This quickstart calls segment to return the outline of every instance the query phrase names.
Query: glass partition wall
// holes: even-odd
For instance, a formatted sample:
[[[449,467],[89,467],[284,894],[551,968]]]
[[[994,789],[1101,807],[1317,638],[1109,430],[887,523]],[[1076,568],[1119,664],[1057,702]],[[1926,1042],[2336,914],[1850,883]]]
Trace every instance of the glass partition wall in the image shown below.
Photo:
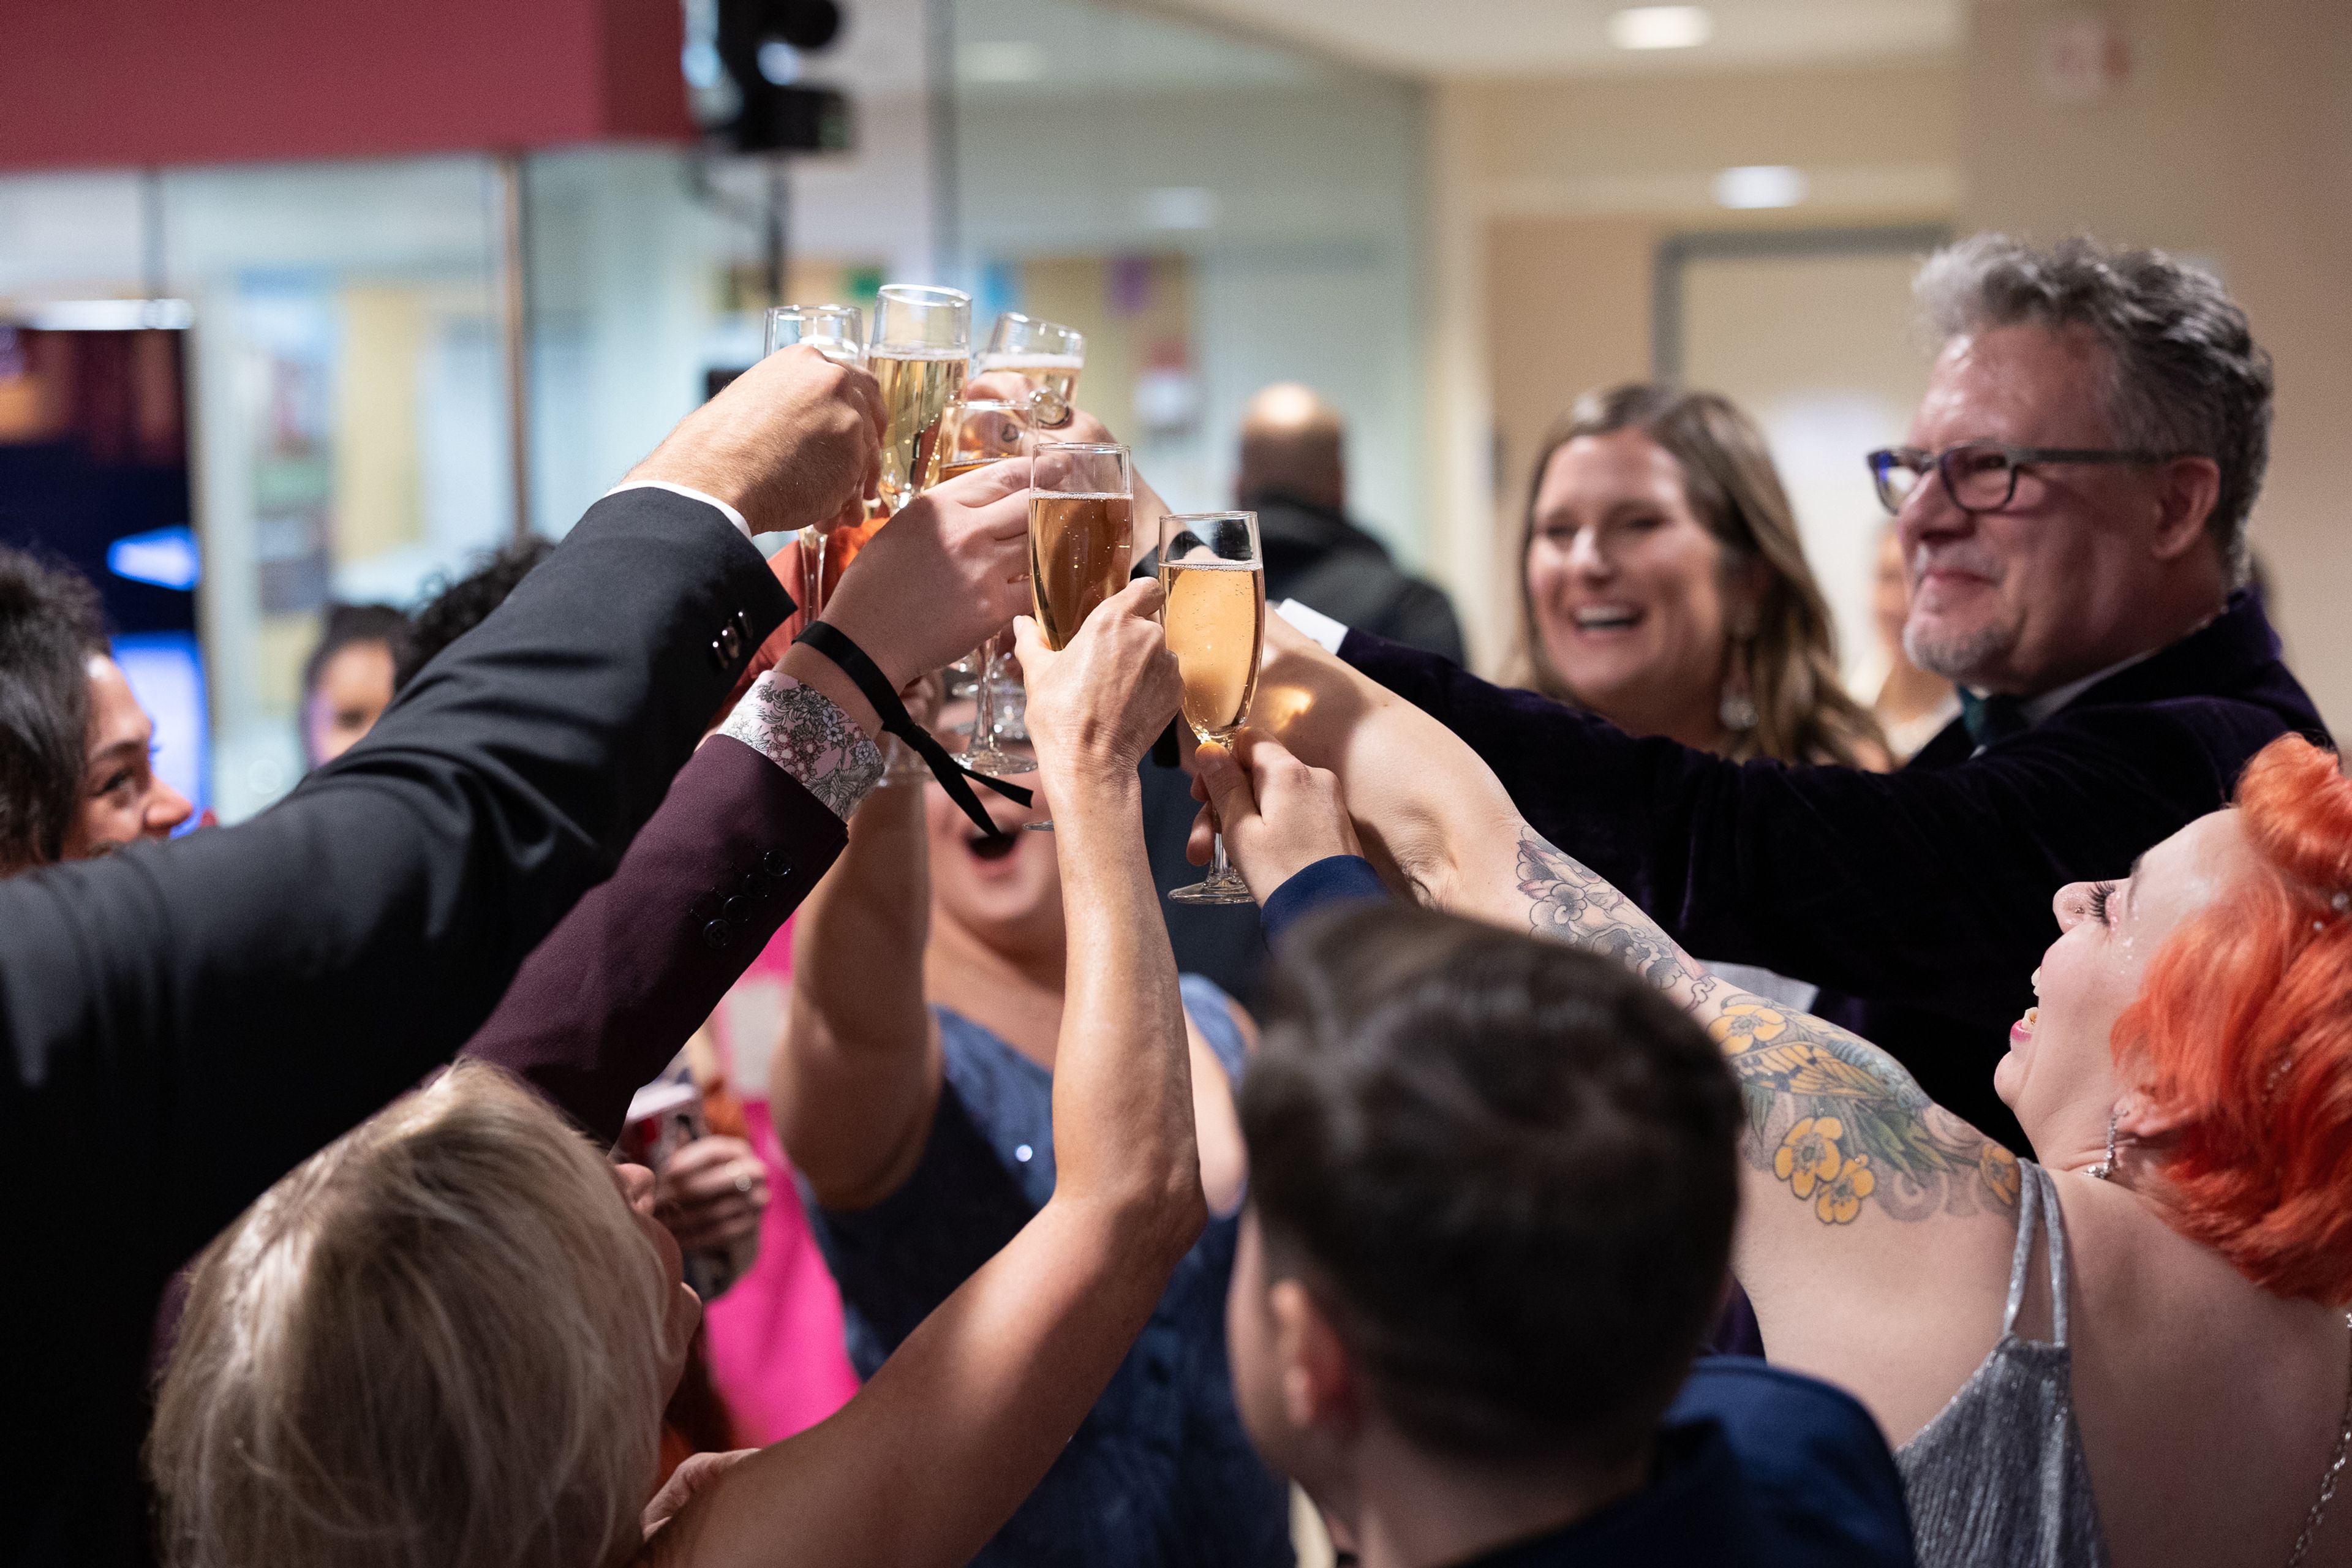
[[[868,305],[885,279],[950,282],[974,291],[978,331],[1008,308],[1069,322],[1088,335],[1079,400],[1135,446],[1141,468],[1184,510],[1230,504],[1240,409],[1267,382],[1305,380],[1349,416],[1351,509],[1409,564],[1421,560],[1420,95],[1410,85],[1155,14],[1057,0],[856,0],[841,46],[819,61],[856,102],[858,151],[785,165],[667,147],[604,146],[537,152],[509,164],[487,156],[0,176],[0,329],[64,300],[169,299],[182,333],[199,580],[193,584],[210,705],[209,799],[225,822],[258,811],[298,780],[300,672],[332,600],[411,605],[519,528],[557,536],[704,395],[719,372],[751,362],[778,263],[772,201],[784,196],[782,293]],[[518,169],[527,426],[518,483],[505,337],[511,283],[507,179]],[[0,353],[0,416],[19,360]],[[8,543],[27,531],[0,506]]]

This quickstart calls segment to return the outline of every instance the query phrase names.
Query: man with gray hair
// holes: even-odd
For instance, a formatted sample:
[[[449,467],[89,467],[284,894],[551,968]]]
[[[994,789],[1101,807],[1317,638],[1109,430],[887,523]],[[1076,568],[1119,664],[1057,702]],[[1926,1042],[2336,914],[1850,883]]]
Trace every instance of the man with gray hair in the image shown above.
[[[1990,1070],[2032,997],[2030,977],[2052,934],[2051,899],[2066,883],[2124,877],[2137,851],[2224,803],[2244,763],[2267,742],[2290,730],[2325,739],[2317,711],[2279,658],[2279,643],[2246,580],[2248,522],[2267,456],[2272,372],[2241,310],[2210,275],[2155,252],[2116,250],[2080,237],[2042,249],[1988,234],[1930,258],[1916,289],[1941,344],[1906,445],[1869,456],[1882,499],[1895,515],[1914,594],[1904,640],[1913,659],[1961,687],[1965,712],[1896,773],[1727,762],[1662,739],[1633,740],[1595,719],[1351,630],[1340,656],[1449,723],[1494,767],[1536,829],[1627,890],[1686,948],[1822,986],[1813,1010],[1886,1046],[1937,1101],[2023,1152],[2016,1120],[1991,1092]],[[1885,1151],[1880,1169],[1906,1170],[1900,1151]]]

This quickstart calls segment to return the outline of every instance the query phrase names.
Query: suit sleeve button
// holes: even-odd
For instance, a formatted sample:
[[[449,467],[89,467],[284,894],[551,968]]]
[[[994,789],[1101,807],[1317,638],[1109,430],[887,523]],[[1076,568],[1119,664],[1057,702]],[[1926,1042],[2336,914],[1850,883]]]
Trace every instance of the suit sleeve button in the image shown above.
[[[723,651],[725,658],[730,663],[740,654],[744,637],[734,625],[730,624],[722,627],[717,638],[717,644]]]
[[[726,921],[722,920],[712,920],[702,928],[701,938],[705,946],[715,951],[725,948],[731,933]]]
[[[791,874],[792,867],[788,857],[781,850],[772,849],[763,854],[761,863],[762,868],[771,877],[784,878]]]
[[[730,897],[723,905],[721,912],[724,920],[740,923],[748,920],[751,912],[750,902],[740,897]]]
[[[755,901],[763,900],[768,894],[770,883],[767,876],[758,869],[751,869],[744,875],[741,884],[741,893],[743,897]]]

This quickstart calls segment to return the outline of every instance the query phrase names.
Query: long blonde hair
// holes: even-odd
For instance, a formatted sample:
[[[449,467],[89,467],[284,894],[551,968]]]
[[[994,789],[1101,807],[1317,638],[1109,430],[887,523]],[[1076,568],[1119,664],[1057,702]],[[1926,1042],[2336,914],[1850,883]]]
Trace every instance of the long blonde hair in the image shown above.
[[[430,1087],[399,1100],[281,1179],[210,1246],[199,1260],[161,1394],[147,1460],[162,1502],[162,1551],[179,1568],[287,1568],[329,1562],[348,1568],[582,1568],[624,1561],[640,1544],[639,1513],[656,1475],[666,1305],[654,1253],[597,1153],[551,1110],[493,1068],[462,1061]]]
[[[1549,463],[1559,448],[1574,439],[1636,428],[1675,458],[1692,509],[1724,548],[1727,572],[1760,561],[1765,580],[1753,636],[1734,640],[1725,679],[1754,704],[1755,722],[1735,730],[1727,753],[1734,757],[1884,766],[1885,741],[1874,716],[1844,691],[1839,671],[1834,630],[1825,601],[1805,559],[1792,510],[1759,430],[1733,403],[1717,394],[1633,382],[1587,395],[1543,438],[1534,464],[1518,555],[1522,625],[1518,679],[1556,700],[1581,703],[1544,652],[1527,569],[1536,526],[1535,505]]]

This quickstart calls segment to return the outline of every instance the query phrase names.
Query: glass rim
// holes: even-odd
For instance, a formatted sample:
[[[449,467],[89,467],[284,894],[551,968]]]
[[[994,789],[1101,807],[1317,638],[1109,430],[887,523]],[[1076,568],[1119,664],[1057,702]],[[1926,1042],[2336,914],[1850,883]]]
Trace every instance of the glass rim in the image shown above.
[[[1257,514],[1255,510],[1244,509],[1223,509],[1194,512],[1169,512],[1163,514],[1163,521],[1201,521],[1235,520],[1256,521]]]
[[[942,285],[900,284],[884,284],[877,291],[877,299],[885,297],[909,303],[942,307],[961,304],[969,308],[972,297],[964,291]]]
[[[1038,456],[1047,452],[1113,454],[1131,455],[1131,448],[1122,444],[1090,442],[1039,442],[1034,449]]]
[[[1027,403],[996,399],[959,399],[950,405],[950,409],[975,410],[1019,415],[1025,414],[1028,406]]]
[[[771,320],[792,315],[816,315],[837,314],[856,317],[862,321],[863,312],[858,306],[827,302],[818,303],[800,303],[768,306],[765,310],[766,319]]]

